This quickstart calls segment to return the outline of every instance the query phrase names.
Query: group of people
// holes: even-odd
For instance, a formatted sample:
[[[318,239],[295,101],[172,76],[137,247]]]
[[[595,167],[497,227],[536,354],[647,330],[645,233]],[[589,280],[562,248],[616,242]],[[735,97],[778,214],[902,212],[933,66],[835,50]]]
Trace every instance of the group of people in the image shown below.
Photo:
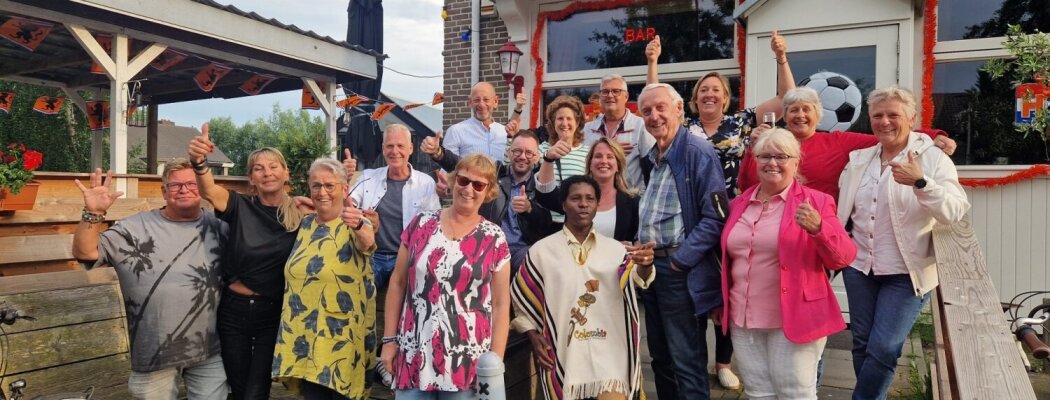
[[[84,186],[84,213],[74,239],[74,256],[93,265],[115,266],[128,308],[132,366],[129,388],[136,398],[176,398],[175,375],[183,376],[190,399],[267,398],[274,379],[308,399],[366,399],[377,375],[395,390],[397,399],[469,399],[477,385],[477,360],[488,351],[503,357],[511,328],[525,335],[531,344],[543,399],[633,399],[641,396],[641,305],[657,391],[660,399],[708,399],[707,319],[716,325],[715,372],[721,385],[732,388],[742,384],[729,367],[734,356],[749,398],[815,398],[826,337],[846,327],[829,279],[841,272],[848,292],[857,399],[885,399],[905,337],[937,281],[931,234],[934,225],[958,222],[970,207],[949,156],[956,144],[938,131],[912,132],[917,108],[911,92],[896,86],[874,90],[867,98],[873,135],[815,131],[822,112],[815,91],[794,85],[785,40],[774,32],[770,45],[778,64],[778,96],[729,116],[729,80],[715,72],[698,79],[687,102],[671,85],[658,82],[659,36],[647,45],[648,80],[638,97],[638,116],[627,109],[628,83],[617,74],[603,77],[598,91],[601,114],[586,124],[581,101],[562,95],[547,104],[543,129],[518,129],[525,97],[516,98],[515,118],[505,126],[492,120],[499,101],[492,84],[477,82],[470,91],[471,117],[424,141],[418,148],[449,173],[435,177],[408,164],[414,149],[408,127],[391,123],[383,132],[384,167],[357,172],[353,158],[316,160],[308,172],[309,198],[290,198],[285,187],[291,177],[281,152],[271,148],[257,149],[248,159],[249,194],[217,186],[205,161],[214,147],[206,128],[188,145],[188,158],[170,161],[162,173],[164,208],[141,213],[101,230],[106,212],[119,196],[99,169]],[[386,288],[384,321],[376,321],[377,292]],[[783,120],[784,129],[757,120],[770,111]],[[686,120],[687,105],[699,117]],[[215,210],[201,209],[202,198]]]

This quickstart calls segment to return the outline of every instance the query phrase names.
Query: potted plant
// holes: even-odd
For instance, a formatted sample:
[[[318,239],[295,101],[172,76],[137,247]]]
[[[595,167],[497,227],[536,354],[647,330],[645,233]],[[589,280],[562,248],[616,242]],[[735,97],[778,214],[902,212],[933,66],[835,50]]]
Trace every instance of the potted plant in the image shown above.
[[[1030,83],[1041,85],[1044,93],[1050,93],[1050,35],[1037,31],[1033,33],[1025,33],[1021,25],[1009,25],[1003,45],[1013,58],[1005,59],[995,59],[988,61],[983,69],[993,78],[1009,76],[1015,85]],[[1050,149],[1046,146],[1050,137],[1050,114],[1046,107],[1039,107],[1036,112],[1030,124],[1018,124],[1015,129],[1026,137],[1032,133],[1038,134],[1044,143],[1044,148],[1050,160]],[[1033,95],[1032,90],[1028,89],[1024,95],[1027,100],[1031,100]]]
[[[33,173],[42,163],[42,153],[26,148],[23,144],[11,143],[4,148],[0,148],[0,210],[31,210],[36,198],[36,194],[39,184],[32,181]]]

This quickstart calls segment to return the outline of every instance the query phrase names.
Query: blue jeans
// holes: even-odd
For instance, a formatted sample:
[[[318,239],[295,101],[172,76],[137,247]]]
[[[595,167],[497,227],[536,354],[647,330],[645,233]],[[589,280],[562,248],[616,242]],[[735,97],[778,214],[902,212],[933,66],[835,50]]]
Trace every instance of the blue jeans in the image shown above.
[[[710,398],[707,369],[706,315],[695,316],[694,305],[688,290],[687,281],[688,272],[677,272],[670,270],[670,258],[660,257],[655,259],[657,277],[648,289],[642,291],[641,299],[645,309],[646,332],[658,397],[663,400],[701,400]]]
[[[149,372],[131,372],[128,381],[128,389],[134,399],[169,400],[178,400],[177,376],[182,376],[186,389],[188,398],[196,400],[226,400],[229,390],[221,356],[217,354],[197,364],[176,368],[170,368]]]
[[[400,400],[474,400],[474,392],[470,390],[453,392],[443,391],[424,391],[417,389],[409,389],[407,390],[397,390],[395,394],[395,399]]]
[[[848,266],[843,273],[848,300],[853,340],[852,356],[857,381],[852,399],[886,399],[889,387],[893,380],[896,363],[902,352],[903,345],[920,311],[929,299],[929,293],[920,297],[916,295],[908,274],[881,275],[868,275]]]
[[[386,285],[393,271],[397,255],[396,253],[392,254],[374,253],[372,257],[372,265],[374,273],[374,281],[376,290],[378,291]]]

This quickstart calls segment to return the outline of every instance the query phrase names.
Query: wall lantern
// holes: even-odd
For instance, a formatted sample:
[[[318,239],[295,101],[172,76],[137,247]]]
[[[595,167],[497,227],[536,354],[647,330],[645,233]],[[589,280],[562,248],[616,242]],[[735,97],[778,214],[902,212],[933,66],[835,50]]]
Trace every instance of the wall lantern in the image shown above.
[[[523,53],[513,42],[509,41],[496,51],[500,60],[501,71],[506,83],[514,86],[515,96],[522,91],[524,83],[524,77],[517,75],[517,71],[520,58]]]

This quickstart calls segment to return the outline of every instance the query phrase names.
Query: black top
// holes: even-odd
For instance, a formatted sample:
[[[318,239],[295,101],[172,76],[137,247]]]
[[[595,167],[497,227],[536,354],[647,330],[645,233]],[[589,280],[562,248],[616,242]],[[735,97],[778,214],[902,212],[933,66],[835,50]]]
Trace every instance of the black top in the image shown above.
[[[639,227],[639,211],[640,198],[617,190],[616,195],[616,221],[614,231],[614,239],[618,241],[627,241],[631,242],[636,241]],[[536,191],[536,200],[543,206],[554,212],[564,213],[563,206],[559,203],[560,193],[560,186],[551,192],[547,193]]]
[[[277,218],[277,207],[264,206],[255,196],[248,197],[230,189],[226,211],[216,213],[219,218],[228,223],[230,230],[224,253],[224,262],[222,272],[224,286],[238,280],[260,295],[276,301],[282,301],[284,286],[284,267],[297,235],[296,231],[288,232]]]

